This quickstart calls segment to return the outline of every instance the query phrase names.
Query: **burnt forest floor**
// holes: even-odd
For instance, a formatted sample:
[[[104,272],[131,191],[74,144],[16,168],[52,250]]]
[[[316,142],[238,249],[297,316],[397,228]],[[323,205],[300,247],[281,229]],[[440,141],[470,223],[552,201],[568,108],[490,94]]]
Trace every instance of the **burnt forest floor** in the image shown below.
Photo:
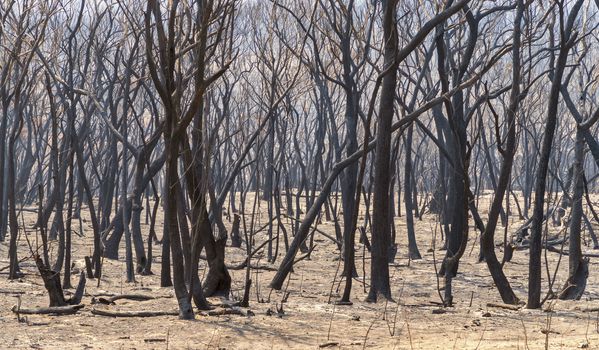
[[[124,241],[121,245],[119,261],[104,259],[104,274],[99,284],[95,279],[88,280],[83,301],[84,307],[78,314],[66,316],[28,315],[20,323],[11,309],[20,300],[21,308],[48,307],[48,297],[33,261],[24,234],[36,243],[34,227],[35,212],[23,211],[23,218],[26,228],[19,238],[19,256],[24,277],[14,281],[8,281],[8,240],[0,245],[0,348],[17,349],[267,349],[297,348],[362,349],[545,349],[546,343],[549,349],[599,348],[599,312],[599,296],[599,278],[598,259],[590,258],[588,285],[581,301],[548,300],[542,310],[511,310],[489,306],[488,303],[502,303],[485,263],[478,263],[478,232],[471,227],[468,247],[459,267],[460,272],[454,280],[454,306],[440,311],[435,266],[439,267],[443,255],[436,215],[425,214],[422,220],[415,219],[415,228],[422,260],[408,261],[405,217],[395,217],[398,253],[390,269],[393,301],[374,304],[364,302],[370,270],[367,251],[363,260],[363,245],[356,241],[356,260],[358,276],[354,281],[351,306],[337,306],[330,302],[339,298],[344,284],[339,278],[340,261],[336,244],[317,231],[314,238],[315,248],[310,259],[297,263],[284,291],[273,291],[267,286],[275,272],[264,269],[251,271],[250,315],[196,316],[196,321],[183,321],[174,316],[116,318],[92,315],[92,308],[120,311],[177,311],[173,288],[160,288],[161,245],[153,245],[153,276],[136,276],[136,283],[125,283]],[[525,301],[527,292],[528,250],[515,251],[513,261],[506,264],[505,271],[517,296]],[[83,209],[83,237],[73,235],[73,285],[77,284],[78,273],[84,268],[83,258],[92,251],[92,229]],[[548,272],[543,265],[543,294],[548,290],[548,273],[552,275],[558,266],[554,289],[558,292],[567,277],[568,265],[567,257],[547,251]],[[154,296],[153,300],[143,301],[118,300],[115,305],[91,305],[92,297],[135,293]],[[231,270],[233,298],[241,299],[246,274],[245,270]],[[274,264],[267,263],[265,251],[253,256],[252,265],[277,268],[284,252],[283,239],[279,239],[279,256]],[[245,248],[226,247],[226,262],[234,266],[245,259]],[[267,222],[267,207],[263,201],[255,227],[260,227]],[[331,236],[335,235],[334,223],[324,221],[317,228]],[[512,233],[523,223],[515,216],[510,216],[508,232]],[[564,234],[563,228],[549,226],[550,235]],[[498,225],[496,243],[502,243],[504,227]],[[485,222],[488,206],[481,202],[478,207]],[[255,236],[257,245],[266,240],[266,230]],[[158,216],[157,229],[160,238],[162,230],[162,216]],[[146,240],[148,228],[142,217],[142,229]],[[431,250],[434,234],[437,238],[435,251]],[[586,253],[594,253],[591,246],[583,246]],[[210,298],[212,304],[222,303],[218,298]],[[52,254],[56,252],[56,242],[51,242]],[[206,271],[202,260],[200,276]],[[292,224],[285,218],[289,233]],[[500,259],[503,253],[497,248]]]

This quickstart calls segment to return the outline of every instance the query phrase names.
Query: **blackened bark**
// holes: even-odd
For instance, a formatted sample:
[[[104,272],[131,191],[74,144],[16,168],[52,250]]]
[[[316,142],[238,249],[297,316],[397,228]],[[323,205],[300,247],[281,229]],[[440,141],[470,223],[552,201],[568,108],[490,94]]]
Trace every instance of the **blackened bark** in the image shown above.
[[[46,265],[45,265],[40,257],[36,255],[35,260],[37,267],[44,282],[44,285],[48,292],[49,298],[49,307],[58,306],[63,306],[67,305],[63,292],[60,279],[60,273],[52,270]]]
[[[521,66],[520,57],[521,35],[521,24],[525,5],[523,0],[518,0],[516,16],[514,22],[513,46],[512,51],[512,83],[509,106],[506,113],[507,133],[507,138],[503,149],[501,149],[502,140],[497,140],[497,143],[503,156],[498,182],[496,186],[495,195],[492,202],[486,227],[482,236],[482,251],[489,270],[496,286],[504,302],[508,304],[516,304],[519,300],[515,295],[502,269],[502,265],[497,259],[494,248],[494,235],[499,216],[501,214],[503,199],[510,182],[510,178],[516,147],[516,118],[520,100],[520,88]]]
[[[575,157],[575,162],[573,166],[573,181],[572,208],[570,216],[569,229],[569,273],[568,278],[559,296],[560,299],[579,300],[583,294],[585,289],[589,271],[588,266],[588,259],[584,259],[582,255],[581,244],[581,236],[583,209],[582,200],[583,202],[584,185],[583,181],[584,171],[584,137],[579,127],[576,134]]]
[[[238,214],[234,214],[232,227],[231,230],[231,246],[237,248],[241,247],[241,238],[239,233],[240,225],[240,217]]]
[[[413,219],[414,208],[413,197],[405,194],[404,199],[406,220],[406,224],[408,239],[409,258],[413,260],[422,259],[417,245],[414,227],[414,217]],[[404,191],[406,194],[410,193],[410,189],[412,185],[412,150],[413,126],[408,127],[405,143],[405,150],[406,150],[404,170]]]
[[[382,84],[377,127],[377,139],[375,147],[373,205],[373,211],[371,263],[371,283],[367,301],[376,302],[380,295],[387,299],[391,299],[391,292],[389,279],[388,250],[390,243],[389,190],[390,176],[391,129],[394,112],[395,89],[397,84],[397,71],[393,67],[383,79]],[[384,41],[384,68],[397,66],[398,38],[397,27],[395,23],[397,0],[388,0],[384,7],[383,19]]]
[[[566,26],[560,38],[560,48],[552,79],[551,89],[548,101],[547,118],[542,143],[536,177],[534,208],[533,207],[532,223],[530,231],[530,249],[528,295],[527,308],[533,309],[540,308],[541,304],[541,275],[542,271],[541,264],[542,236],[543,228],[544,208],[546,185],[546,180],[554,135],[557,124],[557,118],[560,90],[561,83],[568,57],[569,52],[576,39],[576,34],[572,37],[572,28],[584,0],[578,0],[572,7],[569,14]]]

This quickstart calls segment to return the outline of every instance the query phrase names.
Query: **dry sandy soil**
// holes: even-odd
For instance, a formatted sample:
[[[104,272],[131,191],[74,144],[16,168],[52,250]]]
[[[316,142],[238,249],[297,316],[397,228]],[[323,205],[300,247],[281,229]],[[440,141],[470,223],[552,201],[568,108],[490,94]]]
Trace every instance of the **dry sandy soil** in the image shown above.
[[[268,284],[274,272],[261,270],[251,272],[253,281],[250,304],[254,316],[196,316],[196,321],[183,321],[174,316],[143,318],[115,318],[91,315],[92,307],[120,310],[172,311],[178,308],[171,288],[159,288],[159,275],[136,277],[136,283],[125,283],[125,262],[105,260],[104,275],[98,287],[96,280],[89,280],[83,301],[85,308],[74,316],[28,316],[20,323],[10,309],[21,298],[22,307],[29,308],[47,306],[48,301],[45,290],[32,260],[24,260],[20,266],[27,276],[17,281],[7,281],[7,241],[0,244],[0,334],[0,348],[21,349],[275,349],[289,348],[317,349],[326,345],[328,349],[546,349],[599,348],[599,313],[584,310],[599,307],[598,259],[591,259],[589,281],[583,300],[576,302],[550,301],[544,304],[545,311],[518,310],[514,311],[486,306],[490,302],[501,303],[485,264],[477,263],[477,234],[473,228],[468,249],[460,264],[460,273],[454,281],[455,307],[445,309],[445,313],[434,313],[439,302],[431,246],[436,217],[427,214],[422,221],[416,221],[416,231],[423,260],[409,262],[406,257],[407,247],[404,218],[396,218],[399,248],[395,263],[390,266],[394,302],[371,304],[363,302],[365,295],[362,274],[362,244],[357,245],[357,266],[360,276],[353,285],[353,306],[334,306],[329,300],[336,300],[343,287],[336,274],[339,263],[335,244],[320,234],[315,237],[316,247],[311,259],[298,263],[287,287],[289,296],[283,307],[284,315],[268,315],[280,306],[285,293],[270,290]],[[516,251],[512,262],[506,265],[506,273],[518,296],[526,300],[528,251]],[[117,301],[117,305],[105,306],[90,305],[92,297],[102,294],[118,295],[122,293],[148,294],[159,298],[148,301]],[[73,258],[75,262],[74,272],[81,268],[83,257],[91,252],[91,228],[88,221],[84,226],[84,237],[74,236]],[[246,271],[231,271],[233,279],[233,298],[241,296]],[[233,264],[243,261],[245,250],[227,247],[227,262]],[[562,287],[567,271],[567,257],[560,262],[555,286]],[[546,253],[550,274],[558,267],[559,254]],[[160,272],[160,246],[155,246],[153,271]],[[20,259],[30,255],[25,239],[20,238]],[[319,229],[334,235],[334,225],[328,221],[318,225]],[[257,255],[252,264],[267,265],[265,256]],[[32,225],[36,214],[25,213],[25,225]],[[543,290],[548,291],[547,274],[544,270]],[[258,243],[265,241],[264,232],[255,238]],[[520,223],[513,220],[509,230],[515,230]],[[436,261],[440,260],[444,252],[436,251]],[[261,222],[265,222],[266,211],[263,207]],[[481,206],[481,214],[486,220],[486,210]],[[33,242],[35,233],[29,234]],[[77,283],[74,273],[73,284]]]

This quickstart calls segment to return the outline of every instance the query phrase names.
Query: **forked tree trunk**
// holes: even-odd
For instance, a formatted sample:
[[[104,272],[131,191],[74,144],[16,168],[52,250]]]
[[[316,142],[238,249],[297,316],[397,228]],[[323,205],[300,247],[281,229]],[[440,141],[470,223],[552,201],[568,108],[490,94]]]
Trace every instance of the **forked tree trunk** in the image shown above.
[[[503,301],[508,304],[514,304],[518,303],[518,299],[515,295],[502,269],[502,265],[497,259],[494,248],[494,235],[500,213],[501,214],[503,198],[509,185],[510,178],[516,147],[516,118],[520,100],[520,71],[521,67],[520,56],[521,30],[520,28],[524,10],[524,0],[518,0],[516,16],[514,22],[514,27],[512,57],[512,83],[509,106],[506,112],[507,132],[507,138],[504,148],[501,152],[503,156],[498,182],[496,188],[495,195],[492,202],[486,227],[482,236],[482,251],[489,270]]]
[[[167,189],[165,198],[165,226],[168,227],[168,233],[172,262],[173,285],[179,306],[179,317],[182,319],[194,319],[194,313],[191,304],[188,299],[188,290],[185,282],[184,265],[184,260],[181,248],[181,240],[179,228],[178,213],[177,205],[178,205],[179,178],[177,169],[178,165],[179,143],[171,138],[171,130],[165,130],[165,140],[167,156],[166,165],[165,185]]]

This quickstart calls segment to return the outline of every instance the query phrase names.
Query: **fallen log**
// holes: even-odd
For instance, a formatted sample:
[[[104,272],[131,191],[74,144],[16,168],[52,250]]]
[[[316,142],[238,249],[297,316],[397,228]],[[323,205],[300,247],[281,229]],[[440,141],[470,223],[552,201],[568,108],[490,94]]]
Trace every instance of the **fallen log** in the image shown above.
[[[241,301],[222,301],[222,302],[211,304],[212,307],[219,308],[235,308],[240,307]]]
[[[174,310],[172,311],[114,311],[104,310],[93,308],[91,311],[92,314],[100,316],[113,317],[148,317],[169,316],[178,316],[179,312]]]
[[[0,294],[26,294],[26,292],[25,291],[13,290],[5,290],[1,289],[0,292]]]
[[[325,342],[327,343],[320,344],[319,347],[320,348],[335,347],[339,345],[339,342]]]
[[[121,295],[117,295],[109,298],[109,300],[113,302],[117,300],[124,299],[136,301],[144,301],[156,299],[156,297],[147,295],[139,294],[123,294]]]
[[[273,271],[277,271],[278,269],[276,267],[267,265],[260,265],[250,264],[250,269],[254,270]],[[244,266],[247,267],[247,266],[248,265]],[[238,269],[233,269],[236,270]]]
[[[139,294],[122,294],[120,295],[115,295],[108,298],[98,297],[99,298],[93,297],[92,300],[92,304],[99,303],[109,305],[115,304],[115,301],[124,299],[128,300],[137,301],[142,301],[153,300],[157,298],[157,297],[147,295]]]
[[[560,253],[566,256],[570,255],[568,250],[561,250],[556,248],[552,246],[548,246],[550,247],[547,247],[547,250],[551,252]],[[595,258],[599,258],[599,253],[582,253],[582,257]]]
[[[576,309],[586,313],[591,312],[597,312],[599,311],[599,307],[594,307],[582,308],[578,308],[578,307],[574,309]]]
[[[520,305],[516,305],[506,304],[497,303],[489,302],[488,304],[487,302],[487,307],[491,307],[505,309],[513,311],[519,311],[521,307]]]
[[[560,238],[558,239],[548,240],[547,243],[543,242],[542,247],[546,249],[550,249],[548,248],[551,247],[567,242],[567,238]],[[519,251],[528,249],[530,248],[530,244],[529,240],[525,240],[518,244],[516,245],[515,250]]]
[[[224,308],[222,309],[218,309],[207,311],[200,312],[200,315],[205,316],[216,316],[233,315],[237,315],[246,316],[246,314],[243,310],[236,308]]]
[[[149,343],[162,342],[166,342],[166,338],[147,338],[143,340],[145,341],[143,342]]]
[[[74,305],[58,306],[39,308],[31,309],[21,308],[16,305],[12,307],[11,312],[18,314],[24,314],[31,315],[38,314],[61,315],[69,315],[74,314],[84,307],[83,303],[78,305]]]

